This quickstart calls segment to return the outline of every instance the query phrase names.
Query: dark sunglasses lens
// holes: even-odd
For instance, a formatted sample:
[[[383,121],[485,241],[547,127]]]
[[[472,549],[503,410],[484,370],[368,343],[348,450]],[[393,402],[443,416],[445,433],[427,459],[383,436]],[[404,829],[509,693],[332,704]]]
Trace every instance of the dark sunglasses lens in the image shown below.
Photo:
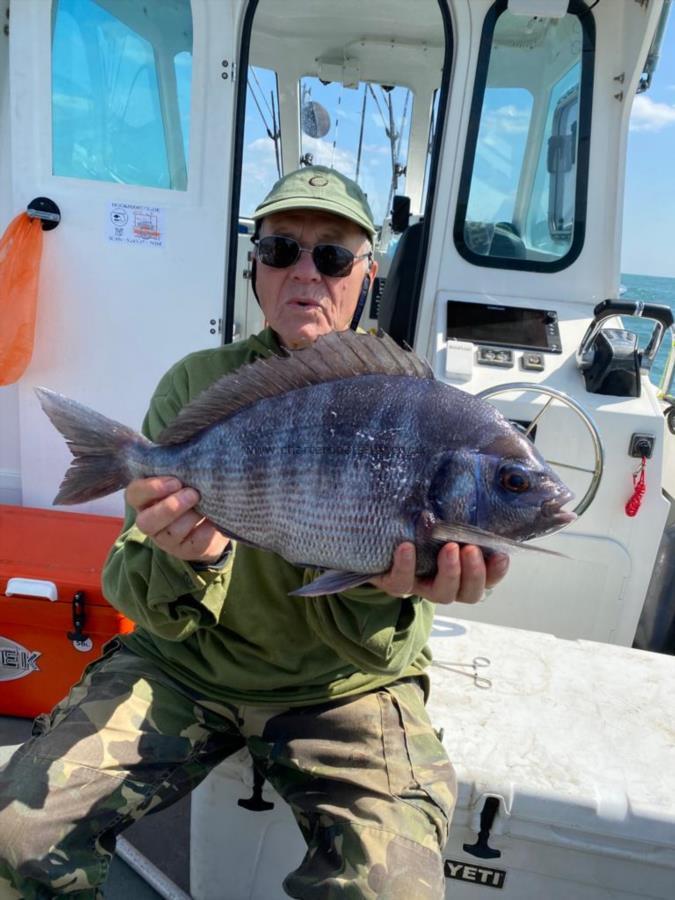
[[[298,259],[300,248],[298,243],[294,239],[277,236],[268,236],[260,239],[258,243],[258,255],[261,262],[266,265],[277,268],[284,268],[292,265]]]
[[[329,244],[319,244],[314,247],[313,254],[313,260],[319,272],[330,277],[343,277],[351,273],[355,257],[353,253],[341,246]]]

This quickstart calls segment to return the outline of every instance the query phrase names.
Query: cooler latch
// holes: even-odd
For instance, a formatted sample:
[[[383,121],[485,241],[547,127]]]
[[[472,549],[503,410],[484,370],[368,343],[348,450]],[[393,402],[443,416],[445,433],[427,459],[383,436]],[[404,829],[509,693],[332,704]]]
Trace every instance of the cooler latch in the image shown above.
[[[464,852],[481,859],[488,859],[499,858],[501,855],[501,851],[489,846],[488,842],[495,818],[499,810],[500,803],[500,799],[494,796],[490,796],[485,799],[483,808],[480,814],[480,821],[477,840],[475,844],[464,843],[463,848]]]
[[[265,811],[273,809],[275,804],[271,802],[267,801],[263,798],[263,789],[265,777],[259,769],[257,765],[253,762],[253,792],[250,798],[239,799],[237,802],[239,806],[250,811]]]
[[[67,637],[72,643],[75,649],[81,652],[87,652],[92,649],[93,643],[89,636],[84,632],[86,618],[85,605],[85,591],[79,591],[74,594],[71,604],[72,608],[72,613],[73,631],[67,632]]]

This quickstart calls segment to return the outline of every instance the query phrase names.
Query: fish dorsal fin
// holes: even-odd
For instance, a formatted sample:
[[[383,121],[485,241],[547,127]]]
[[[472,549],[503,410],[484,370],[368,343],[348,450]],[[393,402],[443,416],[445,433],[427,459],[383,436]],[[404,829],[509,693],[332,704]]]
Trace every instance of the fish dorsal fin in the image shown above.
[[[431,380],[435,377],[429,365],[410,350],[404,350],[386,334],[360,334],[350,331],[332,332],[318,338],[310,347],[285,352],[285,355],[262,358],[243,366],[234,373],[223,376],[191,401],[161,433],[157,442],[166,445],[182,443],[210,426],[263,399],[281,395],[296,389],[339,379],[368,374],[403,375]]]

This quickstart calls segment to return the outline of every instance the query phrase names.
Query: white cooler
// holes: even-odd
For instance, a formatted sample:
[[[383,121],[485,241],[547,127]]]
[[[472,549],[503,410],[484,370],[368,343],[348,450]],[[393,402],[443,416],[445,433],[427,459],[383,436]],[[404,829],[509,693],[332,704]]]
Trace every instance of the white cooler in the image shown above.
[[[437,617],[432,638],[434,662],[429,710],[435,727],[443,729],[445,746],[456,768],[459,784],[458,802],[445,855],[448,900],[507,900],[638,900],[675,898],[675,658],[586,641],[565,641],[548,635],[473,622]],[[191,887],[194,900],[283,900],[282,880],[304,856],[304,844],[290,812],[267,783],[256,786],[246,750],[221,765],[192,795]],[[238,805],[239,799],[255,807],[273,802],[273,809],[250,810]]]

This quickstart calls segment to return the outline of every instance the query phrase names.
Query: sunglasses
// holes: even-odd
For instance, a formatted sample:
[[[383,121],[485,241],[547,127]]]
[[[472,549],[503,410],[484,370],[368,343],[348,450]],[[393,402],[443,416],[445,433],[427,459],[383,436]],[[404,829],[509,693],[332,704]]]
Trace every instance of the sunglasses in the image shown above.
[[[275,268],[286,268],[292,266],[299,260],[302,253],[310,253],[316,268],[322,275],[333,277],[345,277],[351,273],[354,264],[357,260],[372,257],[372,252],[356,255],[346,248],[335,244],[317,244],[311,250],[301,247],[297,241],[291,238],[274,235],[269,235],[253,241],[257,248],[257,257],[263,264]]]

